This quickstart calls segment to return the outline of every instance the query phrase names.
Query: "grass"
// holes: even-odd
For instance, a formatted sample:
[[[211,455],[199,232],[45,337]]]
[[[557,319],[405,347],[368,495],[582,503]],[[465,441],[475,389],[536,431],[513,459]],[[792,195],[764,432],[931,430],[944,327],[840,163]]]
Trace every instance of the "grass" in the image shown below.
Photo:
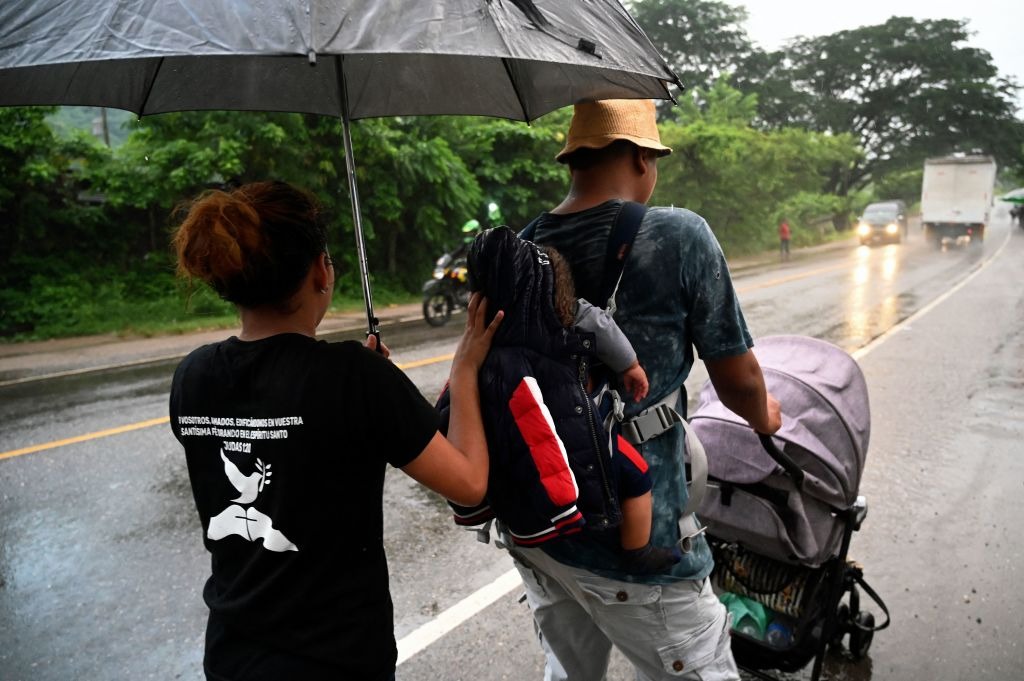
[[[189,292],[171,278],[140,289],[127,281],[76,276],[38,281],[25,292],[6,290],[0,296],[0,343],[12,343],[81,336],[113,334],[124,337],[148,337],[189,333],[204,330],[237,328],[239,322],[236,309],[203,286]],[[328,315],[364,310],[361,290],[354,293],[342,291],[335,294]],[[383,286],[374,291],[374,305],[381,306],[419,301],[419,294],[397,292]]]

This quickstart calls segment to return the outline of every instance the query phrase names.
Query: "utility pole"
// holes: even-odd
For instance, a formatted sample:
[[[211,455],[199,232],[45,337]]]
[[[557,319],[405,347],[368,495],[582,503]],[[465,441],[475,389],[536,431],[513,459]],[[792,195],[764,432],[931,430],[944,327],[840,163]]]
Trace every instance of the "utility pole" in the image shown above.
[[[109,126],[108,123],[107,110],[104,106],[100,108],[101,116],[102,135],[105,145],[109,148],[110,146]]]

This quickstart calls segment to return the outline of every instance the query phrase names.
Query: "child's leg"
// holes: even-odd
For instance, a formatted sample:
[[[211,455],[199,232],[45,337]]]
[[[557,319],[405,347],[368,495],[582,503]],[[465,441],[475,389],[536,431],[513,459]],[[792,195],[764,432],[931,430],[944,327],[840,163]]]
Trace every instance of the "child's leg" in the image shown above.
[[[620,539],[623,552],[623,565],[627,571],[636,574],[650,574],[666,572],[674,565],[680,561],[682,556],[680,551],[676,546],[668,547],[652,546],[651,541],[652,515],[652,500],[651,491],[631,497],[620,496],[620,504],[622,519],[620,530]]]
[[[663,547],[651,545],[652,519],[652,506],[651,483],[647,465],[640,453],[620,436],[617,441],[617,450],[612,458],[612,471],[617,486],[621,515],[620,540],[625,571],[634,574],[651,574],[665,572],[681,560],[682,554],[677,546]]]
[[[641,549],[650,542],[652,523],[652,495],[650,491],[638,496],[619,499],[622,513],[622,521],[620,529],[621,547],[627,550]]]

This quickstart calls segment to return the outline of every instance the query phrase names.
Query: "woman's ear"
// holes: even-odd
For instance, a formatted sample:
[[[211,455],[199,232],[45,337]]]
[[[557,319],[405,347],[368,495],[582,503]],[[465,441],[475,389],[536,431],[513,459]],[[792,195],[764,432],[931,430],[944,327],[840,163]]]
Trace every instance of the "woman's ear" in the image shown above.
[[[323,253],[314,260],[312,267],[314,287],[319,291],[333,289],[334,279],[333,265],[329,255],[327,253]]]

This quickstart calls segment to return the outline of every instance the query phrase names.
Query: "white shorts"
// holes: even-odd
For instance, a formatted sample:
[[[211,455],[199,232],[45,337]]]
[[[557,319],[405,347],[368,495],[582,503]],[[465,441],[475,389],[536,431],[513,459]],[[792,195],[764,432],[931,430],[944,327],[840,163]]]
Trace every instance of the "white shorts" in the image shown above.
[[[638,681],[684,680],[693,681],[739,681],[739,674],[731,653],[729,616],[706,580],[685,580],[669,585],[649,585],[618,581],[562,564],[539,549],[515,546],[511,551],[526,588],[527,596],[547,659],[545,681],[598,681],[605,678],[612,644],[616,646],[636,668]]]

